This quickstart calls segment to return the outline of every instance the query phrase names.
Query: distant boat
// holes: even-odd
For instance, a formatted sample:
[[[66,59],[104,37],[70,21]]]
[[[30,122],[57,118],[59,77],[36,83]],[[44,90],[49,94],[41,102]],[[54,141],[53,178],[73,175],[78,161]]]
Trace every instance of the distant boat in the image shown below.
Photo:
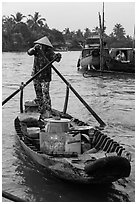
[[[109,66],[109,70],[111,71],[115,71],[129,73],[135,73],[135,49],[131,48],[112,48],[109,53],[111,58],[110,59]],[[118,57],[119,53],[123,53],[124,57],[125,58],[121,58],[121,59]]]
[[[80,56],[77,62],[77,70],[83,72],[87,74],[98,73],[96,74],[105,73],[135,73],[135,49],[131,48],[112,48],[110,51],[107,47],[107,45],[104,39],[104,2],[103,5],[103,18],[101,23],[101,16],[99,12],[99,22],[100,26],[99,31],[99,35],[93,36],[89,38],[87,38],[85,44],[83,48]]]
[[[77,67],[79,72],[80,71],[85,72],[90,74],[97,71],[97,73],[101,72],[110,73],[115,73],[113,72],[120,73],[135,73],[135,49],[131,48],[113,48],[109,50],[106,48],[103,49],[103,68],[104,69],[100,70],[100,51],[99,47],[98,47],[91,46],[87,48],[83,48],[82,52],[78,60]],[[119,57],[118,59],[119,52],[120,54],[121,52],[124,56],[123,59]]]
[[[82,50],[81,54],[78,60],[77,65],[78,71],[80,70],[84,71],[91,70],[99,70],[100,68],[100,38],[97,34],[97,36],[94,36],[87,38],[83,49]],[[107,70],[107,66],[106,61],[109,57],[109,50],[106,45],[106,42],[104,42],[103,56],[104,55],[106,57],[103,63],[103,65]]]

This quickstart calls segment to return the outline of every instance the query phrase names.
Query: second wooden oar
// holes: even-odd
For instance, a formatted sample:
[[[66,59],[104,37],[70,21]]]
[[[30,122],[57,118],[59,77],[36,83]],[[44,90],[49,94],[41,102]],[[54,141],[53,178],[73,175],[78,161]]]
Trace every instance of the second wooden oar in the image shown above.
[[[93,110],[86,102],[78,93],[71,85],[63,76],[52,64],[53,71],[54,70],[64,82],[71,90],[77,97],[82,103],[89,111],[100,124],[101,127],[107,126],[106,125],[102,120]]]
[[[42,72],[44,71],[42,70],[44,70],[50,66],[54,61],[57,61],[55,60],[59,57],[57,56],[44,67],[32,77],[25,83],[23,84],[23,88],[26,86],[35,78]],[[14,92],[9,96],[2,102],[2,106],[12,98],[19,92],[21,91],[21,88],[20,88]]]

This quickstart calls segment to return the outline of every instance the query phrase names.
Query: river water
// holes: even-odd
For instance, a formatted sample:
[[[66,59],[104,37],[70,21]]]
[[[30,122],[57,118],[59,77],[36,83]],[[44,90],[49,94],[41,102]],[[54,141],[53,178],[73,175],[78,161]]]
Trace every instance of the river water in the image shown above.
[[[107,125],[105,129],[106,133],[122,144],[132,153],[131,172],[130,177],[124,180],[120,180],[108,186],[98,185],[83,186],[66,183],[55,178],[47,172],[42,170],[39,166],[33,163],[20,147],[16,137],[14,126],[14,120],[19,111],[19,93],[2,107],[2,188],[3,190],[26,200],[33,202],[129,202],[135,202],[135,80],[133,76],[122,76],[94,77],[84,78],[81,73],[78,73],[76,66],[80,52],[76,51],[77,52],[62,52],[62,59],[60,63],[54,63],[54,65],[71,84],[82,97],[100,117]],[[21,82],[25,82],[30,78],[33,62],[33,57],[28,56],[26,53],[2,53],[2,100],[19,88]],[[52,101],[52,106],[59,110],[63,110],[64,99],[66,86],[53,70],[52,80],[50,88],[50,92]],[[75,96],[71,91],[68,109],[68,113],[92,125],[99,125],[93,117],[83,105]],[[24,101],[29,100],[33,100],[35,96],[32,82],[24,89]],[[2,201],[7,201],[4,197]]]

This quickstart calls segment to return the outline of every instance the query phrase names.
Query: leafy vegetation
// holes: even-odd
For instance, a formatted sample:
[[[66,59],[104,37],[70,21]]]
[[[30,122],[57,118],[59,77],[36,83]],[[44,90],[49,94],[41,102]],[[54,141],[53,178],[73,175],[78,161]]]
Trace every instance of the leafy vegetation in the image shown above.
[[[83,31],[82,32],[79,28],[77,31],[70,31],[70,29],[69,28],[65,28],[62,32],[54,28],[55,29],[50,29],[45,18],[42,18],[38,11],[33,14],[35,15],[31,15],[25,16],[19,12],[18,11],[14,17],[14,15],[8,16],[3,16],[2,19],[2,51],[26,51],[28,48],[33,46],[33,42],[38,39],[44,36],[47,36],[53,45],[56,49],[60,49],[60,48],[68,50],[81,50],[83,44],[86,38],[89,37],[99,34],[100,30],[98,27],[93,28],[92,31],[88,28],[87,28]],[[108,47],[133,47],[135,43],[133,38],[125,33],[125,29],[123,28],[121,24],[117,23],[114,27],[112,32],[109,36],[105,33],[104,32],[104,37],[107,43]]]

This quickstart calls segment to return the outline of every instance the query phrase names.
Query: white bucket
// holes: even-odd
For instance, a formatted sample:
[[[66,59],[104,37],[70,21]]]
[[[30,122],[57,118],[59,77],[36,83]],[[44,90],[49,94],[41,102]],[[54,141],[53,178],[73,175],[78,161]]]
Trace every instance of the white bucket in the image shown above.
[[[69,131],[69,127],[70,121],[71,120],[62,118],[60,119],[56,119],[50,118],[52,119],[45,119],[46,124],[47,122],[45,129],[46,132],[53,133],[58,133],[67,132]]]

